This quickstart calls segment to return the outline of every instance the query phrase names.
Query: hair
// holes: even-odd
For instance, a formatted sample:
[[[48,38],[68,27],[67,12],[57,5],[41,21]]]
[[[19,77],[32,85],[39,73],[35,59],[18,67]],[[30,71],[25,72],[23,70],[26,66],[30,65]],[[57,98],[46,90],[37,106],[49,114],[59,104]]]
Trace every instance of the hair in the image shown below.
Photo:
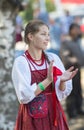
[[[39,27],[44,25],[48,27],[49,28],[47,24],[40,20],[30,20],[32,21],[28,21],[30,22],[26,25],[24,35],[24,41],[28,44],[30,40],[28,39],[28,35],[29,33],[34,34],[38,32],[39,31]]]
[[[69,34],[71,34],[71,30],[75,28],[76,26],[76,28],[80,28],[80,25],[75,23],[72,23],[69,28]]]

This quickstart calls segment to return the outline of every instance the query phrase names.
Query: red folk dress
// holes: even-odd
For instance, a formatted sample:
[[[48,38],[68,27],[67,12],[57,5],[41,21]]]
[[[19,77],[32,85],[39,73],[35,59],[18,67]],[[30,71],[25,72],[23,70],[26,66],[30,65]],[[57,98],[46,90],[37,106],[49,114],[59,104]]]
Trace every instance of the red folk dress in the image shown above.
[[[33,118],[29,115],[28,106],[28,104],[20,104],[20,106],[17,119],[16,122],[15,129],[13,130],[69,130],[69,128],[68,128],[66,120],[65,115],[57,97],[55,93],[55,88],[52,92],[52,84],[48,86],[42,93],[51,93],[47,95],[48,107],[48,113],[46,117],[42,118],[37,118],[39,119]],[[42,81],[46,78],[47,74],[47,70],[46,67],[45,68],[46,69],[41,70],[37,71],[39,70],[33,70],[33,72],[30,66],[31,74],[31,82],[32,80],[31,84],[35,83],[36,82],[38,83]],[[59,69],[55,68],[53,69],[58,71],[53,71],[56,72],[54,75],[56,78],[56,74],[59,75],[61,74],[61,71]],[[46,62],[45,58],[42,64],[45,62],[45,66],[46,66]],[[29,60],[28,54],[27,57]],[[29,61],[31,62],[30,59]]]

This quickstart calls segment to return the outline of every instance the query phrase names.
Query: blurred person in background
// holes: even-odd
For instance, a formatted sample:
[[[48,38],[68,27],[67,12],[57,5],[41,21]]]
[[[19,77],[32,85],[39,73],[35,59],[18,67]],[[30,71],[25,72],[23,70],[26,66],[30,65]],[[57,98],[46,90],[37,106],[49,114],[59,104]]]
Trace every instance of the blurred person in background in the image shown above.
[[[16,43],[20,41],[22,41],[22,37],[21,33],[23,29],[23,20],[20,14],[21,11],[23,11],[23,6],[21,4],[18,8],[17,6],[16,13],[15,26],[15,41]]]
[[[54,53],[58,55],[59,55],[59,52],[61,40],[61,28],[59,20],[58,20],[54,18],[51,17],[53,16],[49,17],[49,21],[50,35],[51,38],[50,43],[50,47],[47,51],[53,52]]]
[[[27,2],[21,2],[21,4],[19,4],[19,5],[16,9],[16,13],[15,26],[15,58],[16,58],[24,53],[25,45],[25,44],[23,40],[23,36],[22,36],[24,28],[24,23],[22,15],[21,16],[22,11],[25,11],[27,7]]]
[[[23,41],[18,41],[18,42],[15,46],[15,52],[14,57],[16,58],[23,54],[25,52],[26,48],[27,48],[29,47],[25,44],[24,39],[24,31],[21,32],[22,40]]]
[[[22,35],[21,34],[24,28],[24,24],[22,14],[21,16],[22,11],[25,11],[27,7],[27,2],[24,1],[20,3],[20,2],[21,1],[17,0],[18,2],[18,7],[16,9],[15,14],[16,12],[15,26],[15,42],[18,43],[20,41],[22,41]]]
[[[64,64],[66,69],[71,66],[73,65],[76,69],[77,66],[79,69],[78,73],[77,74],[73,79],[72,81],[73,85],[73,89],[70,95],[67,97],[66,102],[66,109],[69,117],[72,118],[77,117],[77,115],[84,115],[84,111],[82,109],[82,105],[83,99],[82,95],[81,80],[81,74],[80,76],[81,72],[80,74],[81,70],[80,72],[82,66],[84,66],[84,51],[82,51],[81,46],[81,38],[82,34],[81,33],[80,26],[78,24],[74,23],[72,23],[69,28],[69,37],[67,37],[65,41],[61,44],[60,53],[61,58]]]
[[[71,16],[69,11],[67,10],[65,10],[64,13],[65,14],[61,17],[60,18],[61,27],[62,37],[63,41],[65,39],[69,32],[69,28],[71,24],[73,21],[73,16]]]
[[[48,24],[49,24],[49,17],[48,12],[41,12],[39,13],[37,18],[43,21]]]

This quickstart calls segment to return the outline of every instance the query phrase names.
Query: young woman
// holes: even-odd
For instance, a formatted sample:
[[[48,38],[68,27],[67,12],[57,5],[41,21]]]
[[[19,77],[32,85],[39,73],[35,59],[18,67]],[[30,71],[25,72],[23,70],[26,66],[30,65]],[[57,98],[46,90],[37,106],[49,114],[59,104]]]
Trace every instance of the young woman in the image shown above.
[[[15,130],[69,130],[63,110],[60,104],[60,101],[69,95],[72,89],[72,85],[71,80],[76,74],[78,70],[78,69],[73,70],[74,68],[73,66],[69,68],[69,69],[65,71],[64,67],[60,59],[57,55],[45,51],[47,47],[48,43],[50,39],[48,26],[43,22],[39,20],[31,20],[26,26],[24,36],[25,41],[28,45],[28,48],[23,55],[15,59],[14,66],[13,64],[12,77],[17,96],[20,103],[20,106],[17,119],[16,121]]]

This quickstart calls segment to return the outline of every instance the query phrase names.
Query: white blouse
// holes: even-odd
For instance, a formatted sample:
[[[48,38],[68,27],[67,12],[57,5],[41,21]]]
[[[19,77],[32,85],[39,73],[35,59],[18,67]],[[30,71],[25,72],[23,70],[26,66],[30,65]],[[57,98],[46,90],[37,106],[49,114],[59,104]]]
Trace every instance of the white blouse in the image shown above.
[[[35,83],[34,82],[31,86],[31,74],[29,66],[25,57],[23,56],[19,56],[19,57],[15,59],[14,64],[12,70],[12,78],[14,86],[16,93],[17,96],[19,101],[21,104],[25,104],[29,102],[35,98],[35,92],[37,88],[37,84]],[[62,91],[59,89],[60,81],[60,75],[59,77],[58,75],[57,80],[55,84],[55,88],[57,96],[60,101],[65,98],[69,95],[72,89],[72,80],[66,81],[66,87],[64,91]],[[46,52],[47,55],[50,61],[53,60],[54,60],[54,64],[53,65],[60,69],[63,73],[65,70],[65,69],[62,62],[59,57],[55,54],[48,52]],[[42,66],[36,66],[38,70],[46,68],[45,67],[44,63]],[[32,69],[34,69],[33,67]]]

